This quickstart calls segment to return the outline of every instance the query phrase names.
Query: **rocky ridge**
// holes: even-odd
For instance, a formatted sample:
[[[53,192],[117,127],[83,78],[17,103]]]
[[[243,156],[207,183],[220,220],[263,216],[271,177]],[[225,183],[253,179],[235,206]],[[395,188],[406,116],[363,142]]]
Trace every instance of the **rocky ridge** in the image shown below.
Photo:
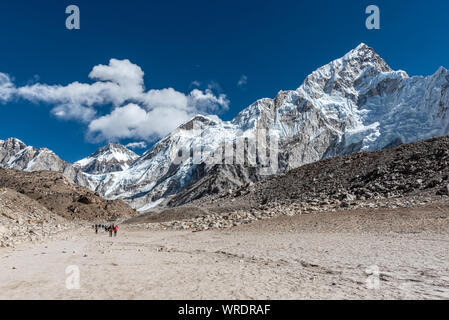
[[[139,156],[135,153],[127,148],[119,144],[113,144],[111,143],[101,148],[88,157],[76,162],[73,166],[83,172],[89,174],[103,174],[126,170]]]
[[[28,146],[17,138],[10,138],[4,141],[0,139],[0,167],[28,172],[41,171],[51,171],[63,173],[64,175],[77,184],[83,186],[89,186],[89,178],[80,170],[71,165],[70,163],[62,160],[52,151],[46,148],[36,148],[32,146]]]
[[[184,208],[191,212],[195,212],[195,208],[202,208],[194,218],[184,214],[184,219],[178,219],[154,221],[154,216],[162,217],[174,210],[181,211],[181,207],[163,210],[139,217],[139,220],[129,222],[144,225],[149,228],[165,228],[203,230],[214,228],[225,228],[282,215],[308,214],[365,208],[409,208],[434,203],[449,201],[449,137],[442,137],[399,146],[395,148],[380,151],[359,153],[325,160],[300,167],[280,176],[271,178],[252,185],[247,185],[227,193],[206,196],[191,202]]]

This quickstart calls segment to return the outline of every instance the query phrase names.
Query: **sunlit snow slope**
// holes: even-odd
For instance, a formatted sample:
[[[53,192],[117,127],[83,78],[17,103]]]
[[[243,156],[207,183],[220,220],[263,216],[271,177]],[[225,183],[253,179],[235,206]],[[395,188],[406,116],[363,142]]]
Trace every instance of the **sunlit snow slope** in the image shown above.
[[[75,180],[108,198],[121,198],[142,211],[152,208],[182,191],[184,202],[211,192],[219,192],[243,184],[261,179],[261,164],[257,160],[254,166],[209,163],[208,156],[221,154],[223,144],[231,145],[245,137],[250,140],[262,129],[268,130],[270,136],[279,138],[278,174],[299,166],[326,158],[361,151],[377,150],[405,143],[449,134],[448,110],[449,106],[449,71],[442,67],[433,75],[409,77],[404,71],[395,71],[369,46],[362,44],[342,57],[320,68],[309,75],[297,90],[282,91],[273,99],[265,98],[257,101],[239,113],[235,119],[229,122],[222,121],[215,116],[210,117],[199,115],[157,143],[140,157],[123,146],[111,144],[101,149],[67,169],[60,165],[55,167],[51,161],[53,153],[45,149],[36,150],[11,140],[0,142],[0,165],[25,170],[35,170],[49,167],[55,170],[68,170]],[[202,153],[201,161],[192,161],[192,157],[180,157],[180,149],[187,150],[184,155],[199,149]],[[241,157],[247,159],[249,154],[235,153],[234,159]],[[78,171],[82,171],[83,177],[79,177]]]

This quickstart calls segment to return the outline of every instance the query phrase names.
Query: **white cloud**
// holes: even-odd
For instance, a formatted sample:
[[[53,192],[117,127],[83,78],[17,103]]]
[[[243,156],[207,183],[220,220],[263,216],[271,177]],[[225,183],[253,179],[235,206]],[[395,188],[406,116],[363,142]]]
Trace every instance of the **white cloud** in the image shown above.
[[[108,65],[99,65],[95,66],[89,75],[89,78],[104,81],[110,81],[120,85],[125,86],[136,87],[140,89],[143,88],[144,83],[143,79],[144,73],[140,67],[132,63],[127,59],[123,60],[111,59]]]
[[[127,148],[132,149],[146,149],[147,147],[147,143],[143,141],[138,141],[140,142],[136,142],[128,143],[126,146]]]
[[[199,112],[206,112],[211,111],[216,112],[220,110],[221,108],[225,110],[229,109],[229,101],[226,96],[227,95],[222,94],[215,96],[211,89],[207,89],[203,91],[195,89],[190,92],[189,98],[190,104],[194,106]]]
[[[111,59],[108,66],[103,65],[95,66],[89,75],[92,80],[99,80],[91,84],[74,82],[65,86],[59,85],[34,84],[17,88],[15,93],[19,97],[35,103],[41,102],[56,105],[52,112],[54,115],[63,119],[73,119],[87,122],[93,119],[97,112],[93,107],[110,104],[118,107],[128,100],[137,99],[144,93],[143,78],[144,74],[140,67],[131,63],[129,60],[121,60]]]
[[[13,94],[15,89],[10,77],[6,74],[4,73],[0,73],[0,102],[4,103],[10,100],[12,95]]]
[[[121,139],[138,137],[136,138],[141,138],[137,131],[142,125],[148,121],[148,115],[146,111],[136,104],[129,104],[123,107],[119,107],[115,109],[109,114],[93,120],[89,125],[89,132],[98,134],[96,138],[99,140],[110,140],[116,138]]]
[[[0,73],[0,101],[6,102],[14,97],[24,99],[36,103],[43,103],[53,105],[52,114],[60,119],[81,121],[88,125],[87,137],[96,140],[137,139],[148,141],[160,138],[198,114],[218,113],[222,110],[227,110],[230,102],[224,94],[215,95],[211,87],[205,90],[193,89],[188,95],[171,88],[146,90],[144,83],[144,73],[138,65],[132,63],[128,60],[111,59],[108,65],[96,65],[88,76],[94,83],[86,83],[74,82],[67,85],[49,85],[37,83],[16,88],[8,75]],[[108,115],[98,116],[98,109],[110,105],[114,108]]]
[[[93,141],[97,141],[121,139],[142,139],[147,141],[151,141],[166,135],[176,128],[180,125],[190,120],[194,115],[183,110],[172,107],[155,108],[148,111],[136,104],[130,104],[114,109],[111,113],[93,120],[88,127],[88,137]]]
[[[96,110],[92,108],[86,107],[76,103],[68,103],[64,104],[59,104],[51,110],[51,113],[58,118],[66,120],[70,120],[74,119],[83,122],[87,123],[94,119],[96,115]]]
[[[248,81],[248,77],[246,75],[242,75],[237,84],[237,86],[241,87],[246,85]]]
[[[166,107],[171,107],[183,110],[187,110],[189,106],[188,105],[188,97],[183,93],[179,92],[172,88],[166,88],[168,89],[155,90],[151,90],[145,93],[142,97],[143,103],[147,105],[149,108]]]

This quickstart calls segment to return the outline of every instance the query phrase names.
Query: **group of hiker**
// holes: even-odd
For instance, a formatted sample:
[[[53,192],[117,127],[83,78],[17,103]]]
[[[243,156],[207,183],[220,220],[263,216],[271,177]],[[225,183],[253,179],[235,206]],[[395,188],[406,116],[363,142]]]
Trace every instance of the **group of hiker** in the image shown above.
[[[113,225],[96,224],[95,226],[94,224],[95,233],[98,234],[98,230],[101,229],[102,229],[106,232],[108,232],[110,237],[112,237],[114,233],[114,237],[117,236],[118,229],[118,225],[112,224]]]

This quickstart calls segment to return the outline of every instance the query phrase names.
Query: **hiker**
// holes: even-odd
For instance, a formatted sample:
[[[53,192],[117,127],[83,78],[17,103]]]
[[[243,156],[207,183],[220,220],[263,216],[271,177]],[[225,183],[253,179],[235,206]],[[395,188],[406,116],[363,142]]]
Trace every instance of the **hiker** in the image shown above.
[[[118,227],[116,224],[114,227],[114,237],[118,236],[117,235]]]
[[[112,226],[109,226],[108,230],[109,232],[109,236],[112,237],[112,234],[113,230]]]
[[[95,225],[95,233],[98,234],[98,225]]]

